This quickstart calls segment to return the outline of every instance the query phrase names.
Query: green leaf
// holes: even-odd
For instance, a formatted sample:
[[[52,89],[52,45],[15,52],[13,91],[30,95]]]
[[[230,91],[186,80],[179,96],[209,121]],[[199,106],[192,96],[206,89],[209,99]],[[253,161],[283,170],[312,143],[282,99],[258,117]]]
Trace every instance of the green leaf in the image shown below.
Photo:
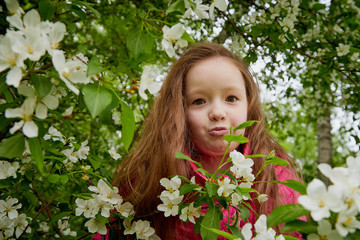
[[[194,163],[195,164],[200,168],[203,168],[202,164],[198,162],[193,160],[188,156],[180,152],[176,152],[176,158],[181,159],[187,160]]]
[[[129,32],[126,38],[126,45],[130,52],[132,57],[136,59],[143,53],[151,52],[154,46],[154,39],[150,35],[145,32],[143,28],[142,23],[139,23],[137,27],[132,31]]]
[[[235,135],[229,134],[231,135],[227,135],[221,138],[223,139],[230,143],[231,142],[237,142],[241,144],[248,142],[248,139],[245,137],[241,135]]]
[[[19,133],[9,138],[5,139],[3,139],[0,143],[0,157],[2,157],[10,159],[18,157],[21,157],[24,151],[25,147],[25,140],[23,134]]]
[[[50,80],[50,79],[40,75],[35,74],[31,74],[31,78],[32,82],[33,83],[38,96],[41,99],[49,94],[53,86]]]
[[[122,140],[125,146],[126,150],[128,150],[132,142],[135,130],[135,119],[133,111],[130,108],[125,101],[121,101],[122,111],[121,119],[122,123]]]
[[[245,158],[254,158],[263,157],[267,157],[267,155],[261,154],[256,154],[252,155],[244,155]]]
[[[256,120],[251,120],[253,121],[248,121],[241,124],[234,128],[236,129],[232,130],[235,132],[236,130],[243,129],[247,127],[251,126],[255,123],[260,122]]]
[[[278,183],[286,186],[298,192],[302,195],[306,195],[306,186],[304,184],[297,181],[296,180],[288,179],[287,182],[275,181],[276,180],[268,181],[270,183]]]
[[[237,239],[239,238],[227,232],[217,229],[213,228],[209,228],[203,225],[202,224],[202,228],[208,229],[207,230],[212,232],[218,235],[220,235],[228,239],[233,240]],[[206,237],[205,239],[207,239]]]
[[[83,9],[75,5],[71,5],[71,11],[76,15],[84,22],[86,21],[86,13],[82,10]]]
[[[48,0],[40,0],[38,4],[40,14],[43,21],[46,20],[52,20],[54,18],[55,12],[55,8],[53,4]]]
[[[90,193],[74,193],[71,195],[77,198],[85,199],[86,200],[93,199],[92,194]]]
[[[31,155],[37,169],[40,173],[42,175],[44,171],[44,159],[43,157],[41,144],[38,137],[35,138],[28,138],[28,141]]]
[[[96,17],[96,18],[100,18],[101,17],[101,13],[91,6],[93,5],[93,4],[86,2],[76,1],[71,2],[74,4],[76,4],[81,6],[85,6],[88,9],[93,12]]]
[[[244,221],[245,221],[249,218],[250,214],[250,210],[245,206],[243,204],[239,204],[238,207],[240,211],[241,215],[241,219]]]
[[[268,216],[267,219],[267,223],[268,227],[273,227],[278,225],[282,223],[284,223],[295,220],[300,217],[309,214],[310,212],[304,208],[304,207],[299,204],[286,204],[288,205],[283,205],[279,206],[272,211]]]
[[[299,240],[299,238],[287,235],[283,235],[284,239],[287,240]]]
[[[185,12],[185,7],[184,0],[178,0],[176,1],[169,6],[166,11],[166,15],[170,14],[168,13],[176,12],[180,13],[182,16]]]
[[[266,164],[272,164],[278,166],[284,166],[289,165],[289,162],[286,160],[281,158],[273,157],[271,158],[266,160],[265,163]]]
[[[351,46],[350,47],[350,52],[353,53],[360,53],[360,48],[355,47]]]
[[[60,175],[58,174],[50,174],[48,177],[48,181],[51,183],[57,184],[58,183],[60,179]]]
[[[112,95],[108,90],[108,89],[97,84],[87,84],[82,90],[82,91],[84,95],[84,100],[93,118],[101,114],[104,109],[111,103],[112,99]]]
[[[191,38],[191,36],[185,31],[181,37],[181,39],[183,39],[191,43],[195,43],[195,40]]]
[[[61,175],[59,181],[61,184],[65,184],[69,181],[69,177],[66,175]]]
[[[93,166],[94,170],[98,169],[101,165],[103,161],[101,158],[95,155],[91,155],[88,159],[89,159],[92,166]]]
[[[208,209],[208,210],[203,220],[202,221],[200,231],[202,239],[211,240],[217,240],[218,236],[218,234],[213,231],[210,231],[209,228],[217,230],[221,229],[220,228],[220,219],[221,217],[218,209],[213,205]]]
[[[314,224],[314,223],[302,221],[300,220],[295,220],[285,224],[285,225],[281,231],[284,232],[291,232],[295,231],[303,233],[308,233],[317,232],[317,225]]]
[[[87,76],[88,78],[91,74],[92,75],[105,71],[106,69],[100,61],[96,56],[93,56],[88,63],[87,70]]]
[[[179,194],[181,195],[185,195],[185,194],[190,192],[199,187],[199,186],[192,184],[184,184],[180,187],[180,191]]]
[[[39,201],[35,194],[33,192],[29,191],[23,191],[21,194],[27,199],[28,203],[34,207],[37,207],[39,205]]]
[[[217,191],[219,186],[216,184],[212,182],[207,180],[205,183],[205,187],[207,192],[210,198],[211,197],[213,196],[216,195]]]
[[[326,8],[326,5],[324,4],[318,3],[316,3],[312,5],[312,9],[315,11],[318,11]]]

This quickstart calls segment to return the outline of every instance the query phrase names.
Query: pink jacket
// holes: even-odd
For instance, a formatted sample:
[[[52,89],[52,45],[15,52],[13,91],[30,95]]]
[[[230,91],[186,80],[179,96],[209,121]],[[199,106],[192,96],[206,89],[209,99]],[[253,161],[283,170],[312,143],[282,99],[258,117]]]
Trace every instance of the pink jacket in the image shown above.
[[[176,232],[175,240],[202,240],[200,234],[194,234],[194,224],[188,222],[186,223],[182,223],[178,228]],[[278,184],[279,197],[283,204],[289,204],[298,203],[297,199],[300,195],[299,193],[281,184]],[[275,170],[278,180],[279,181],[286,182],[286,180],[291,179],[298,180],[296,174],[290,171],[288,168],[280,166],[275,166]],[[231,217],[235,214],[236,210],[230,206],[230,211],[222,210],[223,218],[220,223],[220,230],[226,231],[226,226],[228,222],[229,217]],[[199,172],[195,172],[195,177],[196,183],[204,184],[206,180],[205,176]],[[254,212],[250,210],[250,215],[247,221],[252,224],[255,224],[256,220],[256,216]],[[246,144],[244,150],[244,155],[250,155],[250,149],[249,144]],[[196,171],[197,167],[194,163],[190,163],[191,167]],[[255,209],[255,202],[249,202],[253,209]],[[225,240],[226,238],[219,236],[218,240]],[[301,239],[301,234],[299,233],[294,234]],[[242,227],[245,223],[241,220],[240,226]]]

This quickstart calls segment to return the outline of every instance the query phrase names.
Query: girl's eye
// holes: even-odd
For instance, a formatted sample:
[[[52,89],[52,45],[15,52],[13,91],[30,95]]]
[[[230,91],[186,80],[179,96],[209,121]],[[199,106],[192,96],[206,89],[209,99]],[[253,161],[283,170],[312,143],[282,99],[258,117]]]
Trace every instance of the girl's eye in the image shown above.
[[[202,99],[195,99],[197,100],[193,101],[193,104],[196,105],[201,105],[205,103],[206,102]]]
[[[238,100],[237,97],[233,96],[228,96],[230,97],[227,97],[226,101],[229,102],[234,102]]]

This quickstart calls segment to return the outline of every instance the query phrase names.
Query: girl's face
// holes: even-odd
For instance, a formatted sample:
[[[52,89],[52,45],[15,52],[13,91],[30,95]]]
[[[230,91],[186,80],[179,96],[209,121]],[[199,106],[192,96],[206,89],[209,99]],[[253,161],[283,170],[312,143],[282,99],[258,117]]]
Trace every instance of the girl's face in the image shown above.
[[[187,109],[187,119],[191,135],[192,141],[197,150],[206,155],[221,157],[226,150],[227,142],[221,138],[230,133],[230,124],[234,128],[247,120],[247,108],[248,104],[243,76],[237,67],[228,59],[224,57],[215,57],[197,62],[188,72],[185,84],[185,90]],[[229,151],[236,149],[240,144],[232,141]],[[238,130],[236,134],[243,134],[245,130]]]

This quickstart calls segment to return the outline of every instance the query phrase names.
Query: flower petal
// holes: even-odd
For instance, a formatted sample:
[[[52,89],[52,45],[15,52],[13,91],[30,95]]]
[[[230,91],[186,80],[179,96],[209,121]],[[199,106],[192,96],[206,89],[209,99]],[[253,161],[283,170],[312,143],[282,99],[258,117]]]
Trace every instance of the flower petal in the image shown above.
[[[36,124],[32,121],[26,121],[23,127],[23,131],[24,135],[30,138],[35,137],[39,136],[38,135],[38,128]]]
[[[13,86],[17,88],[19,85],[22,78],[22,71],[20,67],[15,66],[9,71],[6,78],[6,82],[9,86]]]

